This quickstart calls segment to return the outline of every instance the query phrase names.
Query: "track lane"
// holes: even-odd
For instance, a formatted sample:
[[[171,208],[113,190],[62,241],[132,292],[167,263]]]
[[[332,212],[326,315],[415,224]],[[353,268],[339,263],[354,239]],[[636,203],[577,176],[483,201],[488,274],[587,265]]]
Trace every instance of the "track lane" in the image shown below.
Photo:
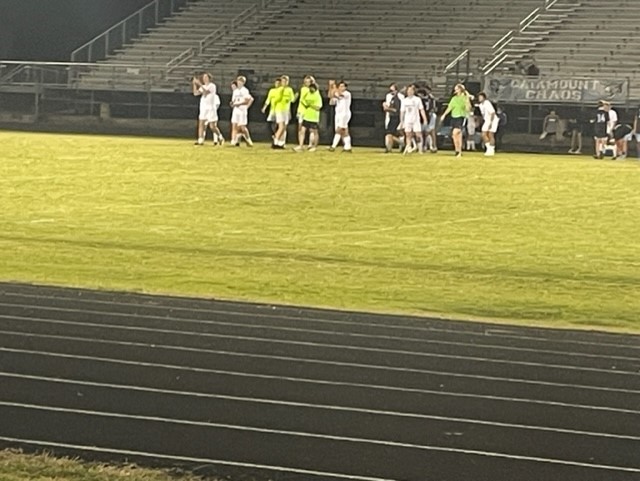
[[[638,431],[640,423],[640,337],[538,329],[312,309],[5,284],[0,284],[0,444],[33,446],[44,445],[113,457],[125,452],[147,459],[209,462],[221,466],[242,465],[309,474],[327,479],[423,480],[428,479],[520,480],[561,479],[569,481],[635,479],[640,475]]]

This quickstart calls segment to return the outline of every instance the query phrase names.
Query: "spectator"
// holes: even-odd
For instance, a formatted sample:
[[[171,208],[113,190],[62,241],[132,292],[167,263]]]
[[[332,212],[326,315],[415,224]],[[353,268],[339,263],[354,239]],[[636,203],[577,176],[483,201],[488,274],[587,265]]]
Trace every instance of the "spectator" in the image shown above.
[[[551,139],[552,145],[554,145],[559,131],[560,119],[555,110],[551,110],[548,115],[544,119],[542,132],[539,138],[542,140],[551,134]]]
[[[498,125],[498,129],[495,135],[496,148],[501,151],[503,142],[503,137],[506,130],[506,127],[508,123],[508,118],[506,113],[501,106],[497,106],[496,111],[499,121]]]

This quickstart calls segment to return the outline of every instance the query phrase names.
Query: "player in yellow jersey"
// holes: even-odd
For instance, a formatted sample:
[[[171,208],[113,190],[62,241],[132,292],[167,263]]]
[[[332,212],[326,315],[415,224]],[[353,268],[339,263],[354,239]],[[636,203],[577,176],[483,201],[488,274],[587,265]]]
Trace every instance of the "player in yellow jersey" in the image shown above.
[[[261,110],[264,115],[268,108],[269,112],[266,121],[272,126],[272,131],[275,135],[277,128],[275,106],[275,100],[279,90],[281,78],[277,78],[274,83],[274,86],[269,89],[266,99]]]
[[[287,75],[283,75],[280,79],[280,85],[274,97],[274,107],[277,126],[277,130],[274,136],[274,142],[272,148],[279,149],[284,149],[286,143],[287,127],[291,118],[291,105],[294,101],[296,97],[294,92],[289,83],[290,79]]]

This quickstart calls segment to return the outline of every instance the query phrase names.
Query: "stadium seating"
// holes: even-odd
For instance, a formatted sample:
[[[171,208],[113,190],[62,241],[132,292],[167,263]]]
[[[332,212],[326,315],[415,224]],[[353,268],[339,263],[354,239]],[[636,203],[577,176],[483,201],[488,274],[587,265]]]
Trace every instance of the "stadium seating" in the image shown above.
[[[640,79],[640,69],[634,55],[640,46],[640,14],[636,0],[618,0],[613,6],[609,0],[517,0],[434,0],[424,3],[414,0],[339,0],[235,0],[229,3],[218,0],[191,0],[187,8],[167,20],[81,77],[79,88],[90,88],[183,90],[188,88],[187,80],[195,70],[210,70],[218,83],[227,83],[240,71],[250,72],[250,83],[260,92],[265,90],[277,74],[288,73],[294,80],[312,72],[323,85],[328,79],[347,78],[356,96],[379,97],[390,81],[407,82],[422,79],[432,81],[442,79],[450,62],[468,48],[469,55],[460,62],[461,71],[480,74],[480,68],[494,58],[497,71],[510,70],[515,62],[524,57],[533,57],[543,74],[572,75],[624,76]],[[499,52],[496,45],[509,32],[515,32]]]
[[[525,56],[533,58],[543,75],[576,76],[596,76],[601,78],[622,77],[640,79],[640,67],[635,56],[640,46],[640,13],[637,0],[620,0],[614,3],[598,0],[580,0],[573,13],[562,25],[538,42],[533,42],[529,45],[521,44],[505,48],[508,55],[505,61],[501,66],[501,70],[508,70],[519,59]]]
[[[512,28],[538,5],[541,0],[520,0],[516,2],[504,2],[497,0],[434,0],[424,7],[412,0],[367,0],[365,10],[360,0],[325,1],[301,0],[272,0],[234,28],[223,32],[213,44],[199,48],[202,39],[230,23],[248,8],[264,3],[254,0],[237,0],[230,2],[215,0],[199,0],[103,63],[95,70],[82,78],[81,87],[133,89],[154,88],[179,89],[193,70],[200,68],[211,70],[219,81],[229,81],[239,70],[255,71],[255,81],[266,87],[274,75],[286,72],[296,79],[311,71],[321,80],[340,77],[350,80],[353,89],[361,95],[378,95],[390,81],[410,81],[418,79],[430,79],[443,73],[446,65],[465,49],[473,49],[469,60],[474,63],[490,55],[492,46],[503,34],[506,29]],[[147,66],[141,70],[113,67],[116,63]],[[190,48],[194,51],[173,63],[169,69],[164,67]]]

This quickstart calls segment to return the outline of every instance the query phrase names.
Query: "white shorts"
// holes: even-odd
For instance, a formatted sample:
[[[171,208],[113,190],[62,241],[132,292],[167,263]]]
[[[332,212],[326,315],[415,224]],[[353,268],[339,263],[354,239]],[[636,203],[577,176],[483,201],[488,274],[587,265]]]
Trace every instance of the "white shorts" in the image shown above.
[[[421,133],[422,131],[422,125],[420,119],[417,119],[413,120],[405,121],[404,127],[403,131],[409,133],[407,132]]]
[[[205,121],[205,124],[213,123],[218,121],[218,112],[214,109],[204,109],[206,110],[201,110],[198,117],[200,121]]]
[[[284,124],[288,124],[291,119],[291,115],[289,110],[282,112],[277,112],[275,115],[276,122],[279,124],[284,123]]]
[[[267,117],[266,121],[271,123],[276,121],[276,115],[274,111],[270,110],[270,111]]]
[[[493,121],[488,120],[485,120],[482,126],[482,132],[487,132],[496,133],[498,129],[499,119],[498,117],[494,117]]]
[[[347,112],[347,113],[340,114],[336,114],[334,121],[335,121],[335,129],[346,129],[348,128],[351,117],[351,112]]]
[[[248,125],[248,114],[247,110],[235,107],[232,112],[231,122],[240,126],[244,126]]]

